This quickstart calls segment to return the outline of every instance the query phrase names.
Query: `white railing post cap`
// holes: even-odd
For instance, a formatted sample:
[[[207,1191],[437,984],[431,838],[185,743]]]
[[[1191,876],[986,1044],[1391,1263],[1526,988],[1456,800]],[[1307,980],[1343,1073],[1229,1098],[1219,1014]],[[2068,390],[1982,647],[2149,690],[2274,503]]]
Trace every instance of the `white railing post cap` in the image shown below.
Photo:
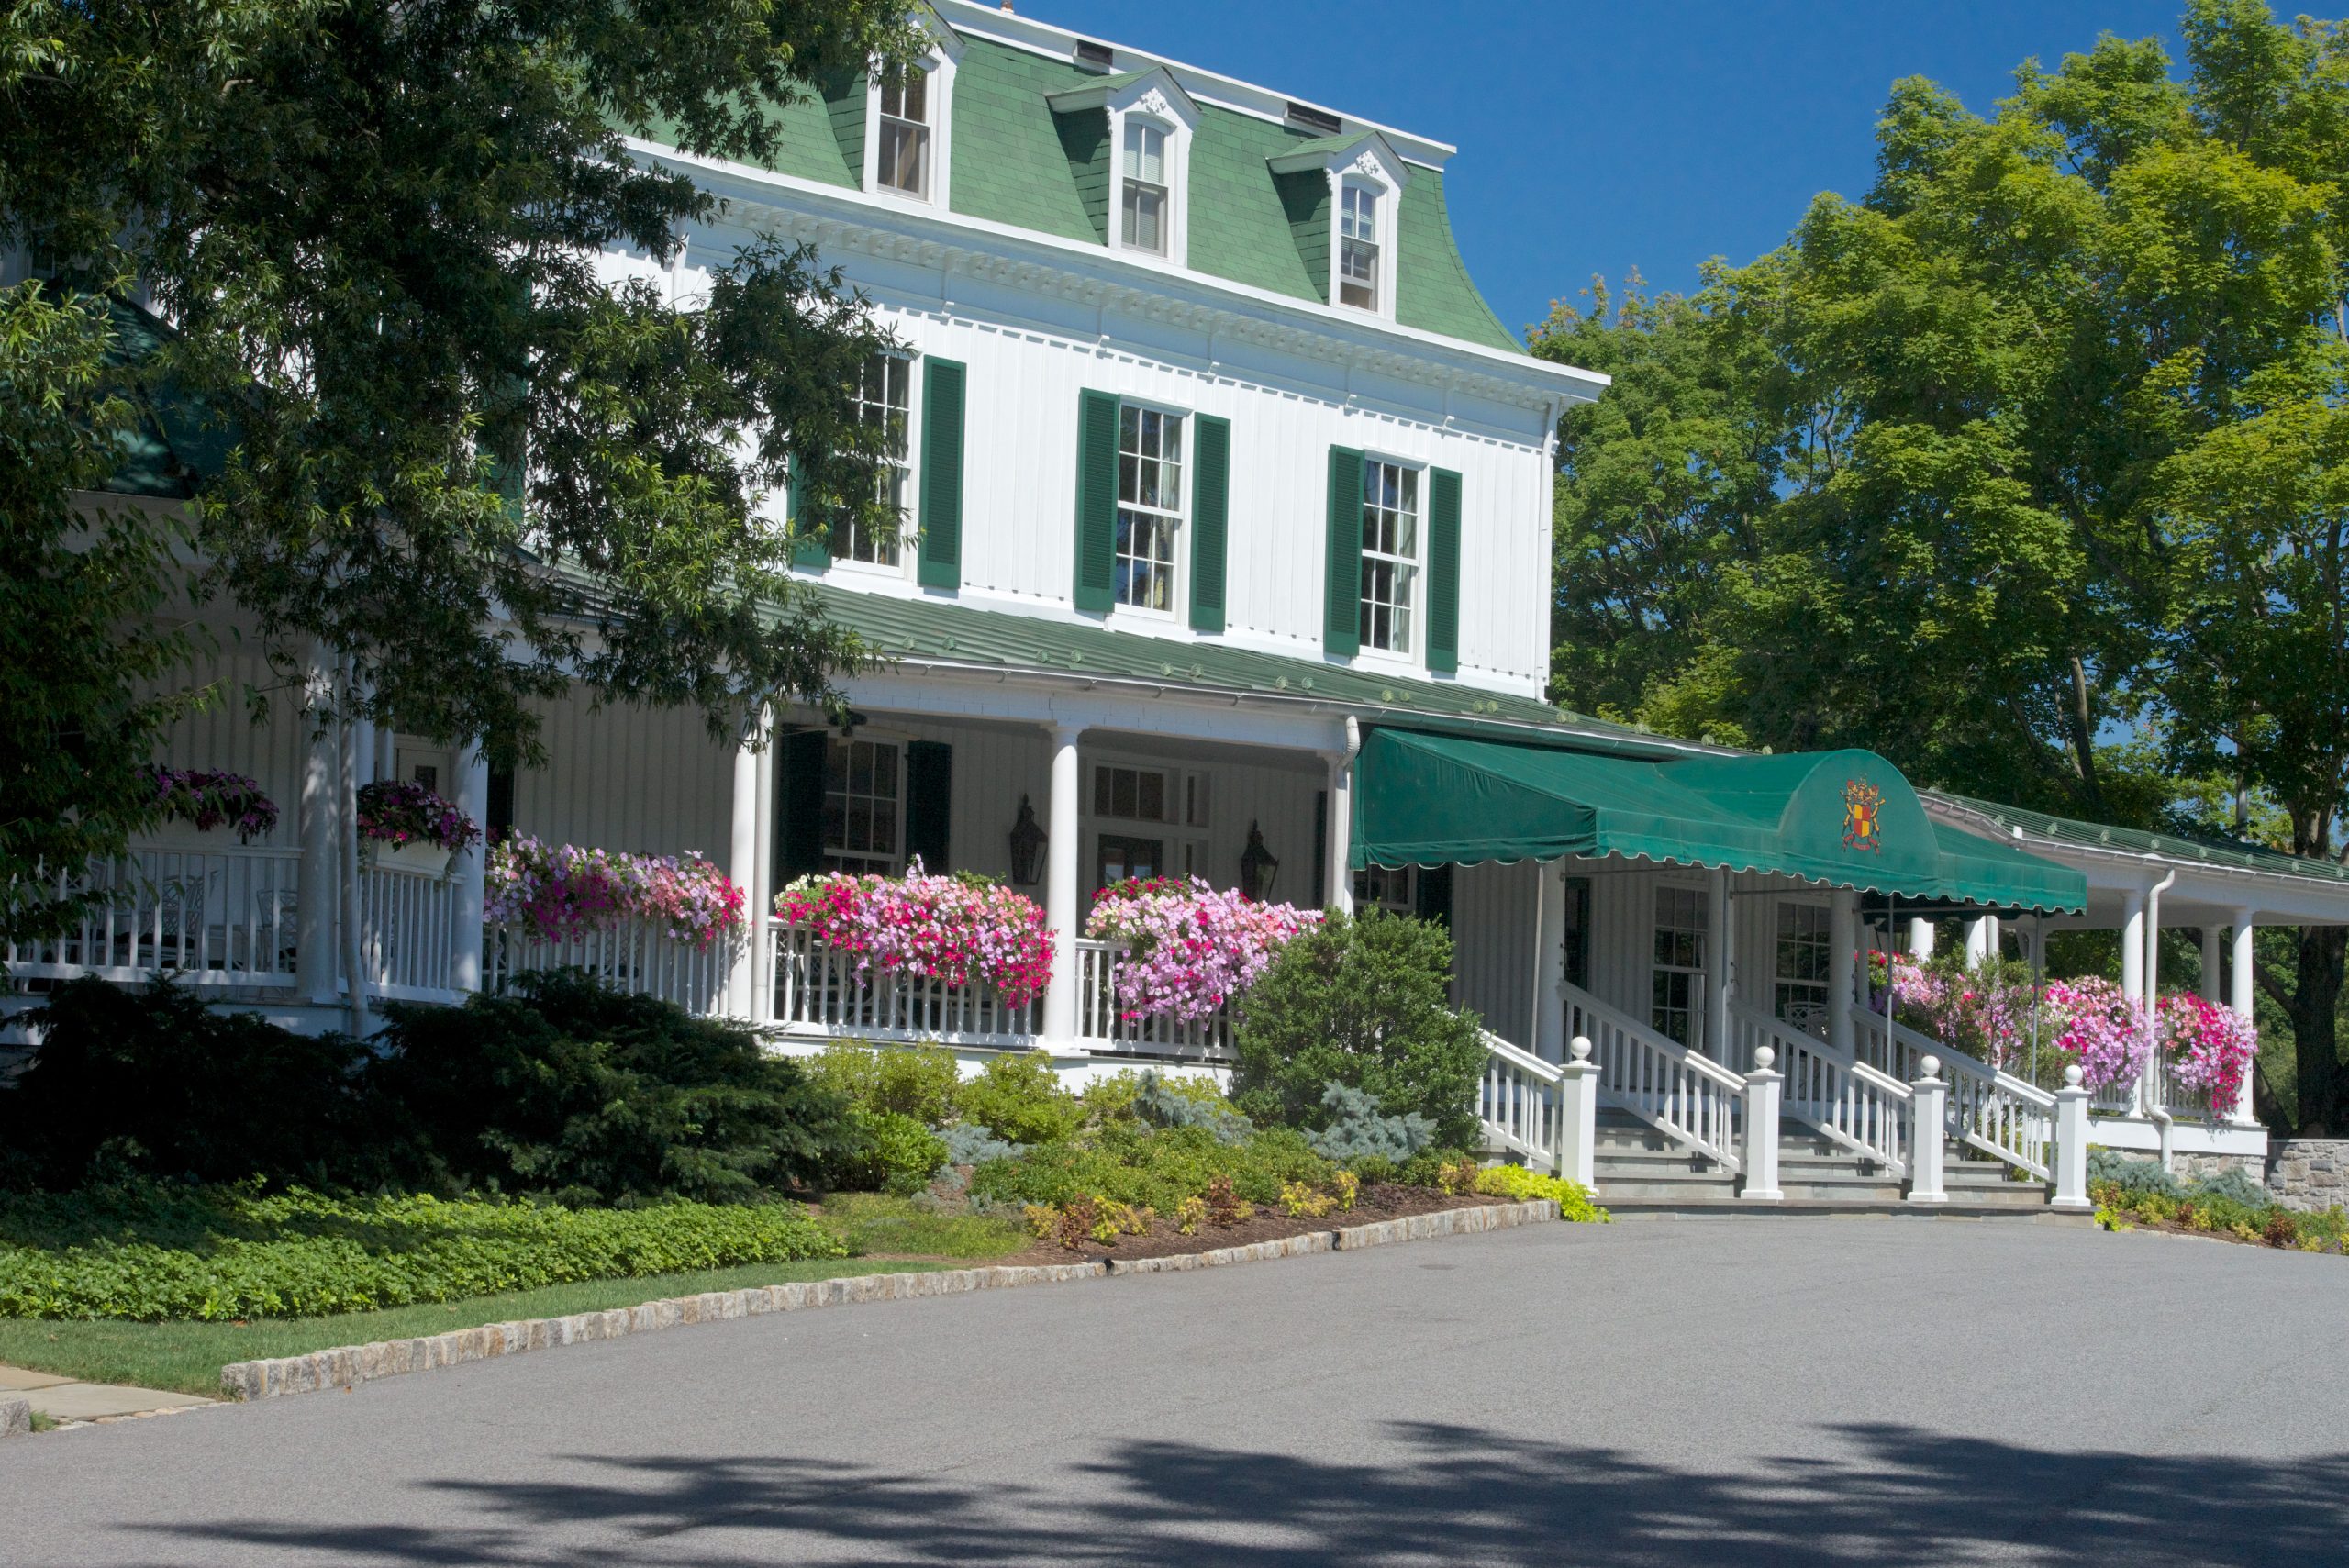
[[[1572,1038],[1569,1044],[1569,1055],[1571,1060],[1577,1062],[1586,1060],[1591,1054],[1593,1048],[1592,1043],[1586,1036],[1578,1034]]]
[[[1938,1078],[1942,1063],[1938,1056],[1927,1054],[1920,1058],[1919,1064],[1920,1081],[1932,1081]]]
[[[1755,1072],[1768,1072],[1774,1067],[1776,1053],[1773,1048],[1765,1045],[1755,1047],[1753,1055]]]
[[[2084,1069],[2076,1062],[2066,1065],[2064,1071],[2064,1080],[2067,1089],[2076,1090],[2080,1089],[2084,1080]]]

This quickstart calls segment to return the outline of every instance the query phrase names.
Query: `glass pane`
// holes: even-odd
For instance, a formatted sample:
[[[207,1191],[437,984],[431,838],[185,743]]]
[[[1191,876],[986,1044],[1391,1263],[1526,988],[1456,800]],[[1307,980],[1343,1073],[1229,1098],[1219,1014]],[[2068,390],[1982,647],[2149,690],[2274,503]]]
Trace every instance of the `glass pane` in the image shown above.
[[[884,799],[895,801],[897,794],[898,750],[895,745],[878,745],[874,748],[874,793]]]
[[[1140,775],[1140,806],[1138,814],[1142,819],[1155,821],[1165,820],[1164,784],[1163,775],[1154,772],[1148,772]]]

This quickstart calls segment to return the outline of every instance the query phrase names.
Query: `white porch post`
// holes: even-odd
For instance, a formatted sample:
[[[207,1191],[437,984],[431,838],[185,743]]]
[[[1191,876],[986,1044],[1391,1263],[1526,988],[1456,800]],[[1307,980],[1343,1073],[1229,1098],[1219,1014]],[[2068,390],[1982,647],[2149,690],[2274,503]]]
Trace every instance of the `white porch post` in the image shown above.
[[[2121,932],[2121,985],[2125,995],[2142,1003],[2145,1002],[2143,960],[2145,950],[2145,896],[2143,889],[2132,889],[2123,895],[2123,923]]]
[[[323,641],[312,642],[306,660],[306,698],[302,720],[311,727],[305,755],[298,822],[300,854],[296,875],[296,992],[311,1004],[332,1005],[338,999],[334,912],[339,901],[340,827],[338,745],[335,732],[324,724],[322,709],[330,703],[336,660]]]
[[[1858,894],[1840,889],[1831,895],[1830,924],[1829,1043],[1836,1050],[1850,1054],[1855,1048],[1853,1010],[1857,1001]]]
[[[1565,979],[1564,873],[1554,862],[1537,866],[1537,917],[1533,1037],[1526,1048],[1545,1059],[1550,1042],[1561,1042],[1561,1061],[1571,1059],[1564,1048],[1566,1029],[1564,987]]]
[[[2247,1021],[2254,1017],[2255,973],[2254,910],[2241,907],[2234,912],[2231,982],[2231,1008]],[[2254,1070],[2245,1073],[2234,1112],[2234,1119],[2245,1123],[2254,1123]]]
[[[455,872],[453,981],[457,991],[478,992],[484,984],[484,932],[489,766],[484,751],[476,745],[460,749],[456,804],[462,813],[484,828],[484,837],[456,858]]]
[[[2087,1194],[2087,1167],[2089,1092],[2081,1086],[2082,1069],[2076,1062],[2065,1068],[2065,1086],[2055,1092],[2055,1135],[2054,1191],[2050,1207],[2068,1210],[2087,1210],[2092,1207]]]
[[[1968,920],[1965,927],[1965,956],[1968,969],[1976,968],[1987,962],[1995,950],[1995,917],[1982,915]]]
[[[1327,771],[1326,884],[1320,891],[1325,907],[1351,913],[1353,908],[1350,860],[1352,818],[1351,795],[1353,750],[1324,753]]]
[[[731,967],[727,984],[726,1012],[737,1018],[750,1018],[756,984],[757,951],[765,935],[763,908],[755,902],[752,891],[759,860],[760,834],[759,793],[769,722],[763,709],[751,721],[733,757],[728,874],[746,894],[746,936]]]
[[[1079,965],[1075,942],[1081,934],[1079,912],[1079,750],[1080,727],[1058,723],[1051,728],[1052,753],[1047,851],[1047,919],[1054,937],[1051,984],[1046,993],[1043,1024],[1046,1043],[1060,1048],[1073,1047],[1077,1040]]]
[[[1743,1178],[1740,1197],[1756,1201],[1781,1201],[1784,1195],[1778,1182],[1778,1144],[1783,1076],[1774,1072],[1775,1051],[1768,1046],[1755,1047],[1753,1069],[1745,1075],[1744,1118],[1742,1132]]]
[[[1916,1204],[1939,1204],[1948,1201],[1943,1183],[1946,1094],[1948,1085],[1939,1077],[1940,1060],[1930,1052],[1919,1060],[1920,1077],[1911,1084],[1910,1119],[1910,1187],[1906,1201]]]
[[[1931,958],[1934,947],[1934,930],[1931,921],[1922,917],[1911,917],[1909,924],[1909,949],[1912,956],[1920,960]]]
[[[1730,897],[1730,877],[1727,870],[1715,870],[1709,876],[1709,918],[1708,989],[1703,1051],[1716,1061],[1728,1064],[1729,1038],[1729,1003],[1734,981],[1733,900]]]
[[[747,899],[751,913],[751,954],[748,967],[750,988],[747,1016],[754,1023],[771,1022],[775,1015],[775,967],[777,943],[773,919],[777,774],[777,740],[772,709],[763,711],[759,720],[767,743],[755,760],[753,798],[754,829]]]
[[[1586,1037],[1575,1036],[1569,1043],[1559,1085],[1556,1161],[1556,1174],[1595,1190],[1595,1138],[1599,1065],[1590,1060],[1591,1043]]]
[[[2221,927],[2207,921],[2200,929],[2200,975],[2199,996],[2206,1002],[2216,1005],[2222,1001],[2222,947]]]

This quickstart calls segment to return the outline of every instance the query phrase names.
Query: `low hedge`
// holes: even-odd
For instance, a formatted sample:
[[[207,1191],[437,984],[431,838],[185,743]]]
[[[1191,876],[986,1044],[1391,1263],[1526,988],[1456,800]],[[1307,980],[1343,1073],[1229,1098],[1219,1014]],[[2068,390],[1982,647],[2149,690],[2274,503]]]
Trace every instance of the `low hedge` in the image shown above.
[[[1133,1121],[1105,1126],[1084,1141],[1040,1145],[1015,1158],[990,1161],[976,1168],[971,1184],[972,1198],[1006,1204],[1064,1206],[1084,1194],[1172,1214],[1184,1199],[1203,1195],[1215,1176],[1227,1176],[1239,1197],[1262,1206],[1276,1203],[1286,1184],[1326,1186],[1335,1176],[1337,1166],[1313,1151],[1301,1133],[1286,1129],[1260,1129],[1237,1143],[1225,1142],[1209,1128],[1198,1126],[1159,1129]]]
[[[203,1187],[154,1184],[0,1199],[0,1315],[29,1318],[221,1320],[329,1314],[443,1301],[566,1283],[850,1255],[849,1245],[795,1204],[718,1206],[680,1200],[620,1210],[580,1210],[523,1199],[444,1201],[427,1195],[331,1197],[298,1188],[264,1196],[256,1186]]]

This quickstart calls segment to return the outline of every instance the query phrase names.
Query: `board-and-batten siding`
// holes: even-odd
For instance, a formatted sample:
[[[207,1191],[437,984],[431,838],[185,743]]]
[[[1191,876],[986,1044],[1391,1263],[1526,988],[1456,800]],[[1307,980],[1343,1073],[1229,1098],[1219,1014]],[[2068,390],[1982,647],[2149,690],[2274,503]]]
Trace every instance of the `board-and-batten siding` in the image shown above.
[[[515,784],[515,829],[547,841],[644,854],[698,852],[723,865],[730,853],[734,750],[713,740],[698,709],[667,709],[618,703],[594,711],[583,697],[541,706],[547,765],[518,770]]]
[[[1531,862],[1456,868],[1453,874],[1453,934],[1454,941],[1454,992],[1456,1004],[1479,1015],[1486,1029],[1521,1048],[1532,1049],[1537,952],[1533,906],[1538,868]]]
[[[180,716],[164,732],[154,760],[176,769],[226,770],[253,778],[279,809],[277,828],[253,843],[284,848],[298,845],[301,789],[307,739],[297,691],[282,690],[263,653],[247,644],[196,651],[187,667],[169,682],[156,684],[149,691],[177,691],[184,684],[210,684],[213,696],[206,708]],[[198,837],[178,832],[167,825],[160,836],[209,848],[236,846],[235,834],[221,828]],[[252,689],[270,694],[265,717],[256,724],[247,699]]]

